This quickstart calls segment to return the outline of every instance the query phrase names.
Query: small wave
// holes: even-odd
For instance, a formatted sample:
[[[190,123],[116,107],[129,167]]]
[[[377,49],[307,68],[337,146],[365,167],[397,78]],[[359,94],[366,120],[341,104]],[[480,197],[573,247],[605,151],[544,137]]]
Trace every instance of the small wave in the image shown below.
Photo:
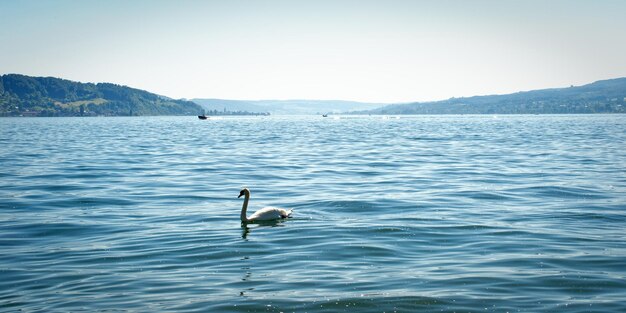
[[[507,191],[513,194],[520,194],[526,197],[546,198],[567,199],[605,199],[606,195],[593,189],[578,187],[554,186],[533,186],[529,187],[507,189]]]

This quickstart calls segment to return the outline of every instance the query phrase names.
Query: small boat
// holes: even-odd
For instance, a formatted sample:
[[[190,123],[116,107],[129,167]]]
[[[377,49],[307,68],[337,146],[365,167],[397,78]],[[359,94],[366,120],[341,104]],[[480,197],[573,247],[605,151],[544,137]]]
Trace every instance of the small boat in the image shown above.
[[[205,120],[209,118],[207,116],[203,114],[204,115],[198,115],[198,118],[202,120]]]

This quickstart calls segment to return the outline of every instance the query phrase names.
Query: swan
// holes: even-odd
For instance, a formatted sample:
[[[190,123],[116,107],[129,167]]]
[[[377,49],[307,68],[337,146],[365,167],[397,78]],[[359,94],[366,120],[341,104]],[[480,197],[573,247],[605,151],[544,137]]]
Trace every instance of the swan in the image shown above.
[[[238,198],[245,195],[245,197],[242,208],[241,213],[241,221],[244,222],[265,221],[281,219],[291,217],[293,209],[286,210],[281,208],[271,207],[265,207],[259,210],[249,217],[246,215],[248,204],[250,197],[250,193],[249,189],[245,188],[240,191]]]

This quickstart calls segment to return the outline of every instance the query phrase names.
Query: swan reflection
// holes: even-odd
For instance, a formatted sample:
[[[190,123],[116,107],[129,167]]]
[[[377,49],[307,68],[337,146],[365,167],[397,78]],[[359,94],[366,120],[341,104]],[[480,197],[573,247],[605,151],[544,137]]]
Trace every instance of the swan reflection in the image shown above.
[[[254,263],[249,256],[243,256],[240,260],[241,264],[240,268],[244,277],[241,278],[241,282],[244,288],[240,289],[239,296],[244,297],[248,296],[248,293],[254,291],[254,287],[255,283],[252,276]],[[264,221],[242,222],[241,227],[242,232],[241,237],[244,242],[249,242],[248,237],[252,231],[257,231],[261,228],[270,227],[283,227],[286,225],[283,225],[284,220],[270,220],[268,221]],[[244,245],[249,245],[254,243],[251,242],[249,243],[245,243]]]
[[[246,240],[252,229],[262,228],[263,227],[283,227],[282,223],[285,221],[281,220],[271,220],[269,221],[264,221],[246,222],[242,222],[241,225],[242,233],[241,238]],[[255,225],[255,227],[250,227],[251,225]]]

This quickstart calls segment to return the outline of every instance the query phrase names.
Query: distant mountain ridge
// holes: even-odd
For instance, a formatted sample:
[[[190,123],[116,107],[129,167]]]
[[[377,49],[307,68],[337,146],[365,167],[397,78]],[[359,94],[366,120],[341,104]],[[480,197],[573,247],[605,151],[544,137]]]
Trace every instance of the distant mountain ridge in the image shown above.
[[[626,78],[617,78],[615,79],[603,80],[582,86],[528,91],[502,95],[477,96],[465,98],[453,98],[441,101],[394,104],[371,110],[350,112],[354,114],[565,114],[588,113],[626,113]]]
[[[200,105],[206,110],[210,111],[214,110],[221,111],[225,109],[231,111],[267,112],[272,114],[285,115],[305,115],[331,113],[342,113],[359,110],[370,110],[384,106],[385,104],[338,100],[235,100],[213,99],[190,99]]]
[[[314,114],[337,113],[364,114],[549,114],[572,113],[626,113],[626,78],[603,80],[581,86],[527,91],[503,95],[493,95],[456,98],[440,101],[393,104],[367,103],[351,101],[331,100],[234,100],[210,99],[176,100],[138,89],[109,83],[83,83],[52,77],[34,77],[17,74],[0,75],[0,116],[93,116],[98,115],[113,116],[156,115],[197,115],[206,111],[284,114]]]
[[[111,116],[164,115],[193,115],[202,114],[202,108],[191,101],[175,100],[135,88],[108,83],[83,83],[52,77],[34,77],[16,74],[0,75],[0,116],[94,116],[98,115]]]

